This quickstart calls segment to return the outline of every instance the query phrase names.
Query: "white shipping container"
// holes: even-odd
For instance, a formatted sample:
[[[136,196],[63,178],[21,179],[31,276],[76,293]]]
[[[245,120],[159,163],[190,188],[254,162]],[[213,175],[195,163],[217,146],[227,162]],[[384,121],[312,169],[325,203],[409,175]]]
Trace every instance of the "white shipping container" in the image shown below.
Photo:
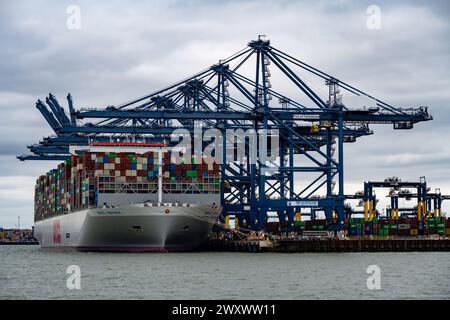
[[[120,164],[121,163],[120,160],[122,159],[119,158],[115,158],[115,164]]]

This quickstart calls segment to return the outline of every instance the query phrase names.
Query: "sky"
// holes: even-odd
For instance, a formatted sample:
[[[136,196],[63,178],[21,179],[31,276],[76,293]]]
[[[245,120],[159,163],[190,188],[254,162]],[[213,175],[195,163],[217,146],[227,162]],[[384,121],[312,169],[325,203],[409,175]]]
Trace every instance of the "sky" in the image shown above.
[[[3,0],[0,4],[0,156],[0,227],[14,227],[20,215],[21,227],[33,226],[33,199],[35,178],[56,166],[56,162],[19,162],[15,156],[28,152],[26,146],[53,133],[35,107],[36,99],[44,99],[51,91],[62,103],[69,91],[73,95],[75,107],[105,107],[130,100],[182,79],[207,67],[245,47],[248,42],[263,33],[278,48],[396,106],[403,107],[428,106],[434,120],[418,124],[412,131],[394,131],[391,126],[373,126],[374,134],[345,146],[345,166],[346,194],[361,190],[364,180],[381,180],[388,176],[397,176],[404,180],[416,180],[425,175],[431,189],[439,187],[443,193],[450,194],[450,61],[450,2],[445,1],[252,1],[127,1],[46,1],[15,1]],[[73,4],[80,9],[80,28],[70,28]],[[367,8],[374,4],[381,10],[376,28],[371,24],[373,12]],[[444,203],[444,211],[450,212],[450,203]]]

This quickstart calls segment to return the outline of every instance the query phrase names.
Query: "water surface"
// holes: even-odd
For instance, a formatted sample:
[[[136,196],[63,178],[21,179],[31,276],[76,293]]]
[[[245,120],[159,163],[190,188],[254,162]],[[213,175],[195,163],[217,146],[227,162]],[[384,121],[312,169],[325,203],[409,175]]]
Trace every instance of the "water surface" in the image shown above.
[[[38,246],[0,246],[0,299],[210,299],[450,299],[450,253],[444,252],[390,253],[298,253],[292,254],[270,253],[228,253],[206,252],[180,253],[104,253],[58,252],[43,250]],[[66,272],[68,265],[79,265],[81,272],[81,290],[69,290],[65,284],[69,276]],[[366,272],[368,265],[379,265],[381,272],[381,290],[371,290],[367,289],[367,279],[370,275]]]

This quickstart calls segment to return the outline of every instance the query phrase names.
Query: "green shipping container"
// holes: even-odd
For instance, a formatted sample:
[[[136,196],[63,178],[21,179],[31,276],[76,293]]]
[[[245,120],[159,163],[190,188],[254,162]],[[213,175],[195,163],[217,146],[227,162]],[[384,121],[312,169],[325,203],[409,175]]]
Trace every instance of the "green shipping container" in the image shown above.
[[[197,170],[186,170],[186,176],[189,177],[197,177]]]

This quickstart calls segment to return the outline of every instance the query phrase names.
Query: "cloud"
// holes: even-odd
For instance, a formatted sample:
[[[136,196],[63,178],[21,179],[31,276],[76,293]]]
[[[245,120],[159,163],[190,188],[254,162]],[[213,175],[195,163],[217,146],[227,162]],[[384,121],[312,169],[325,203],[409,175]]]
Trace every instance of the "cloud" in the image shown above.
[[[34,184],[37,178],[28,176],[4,176],[0,178],[0,202],[15,201],[27,201],[34,196]]]
[[[35,102],[52,92],[66,106],[65,96],[71,91],[76,107],[103,107],[139,97],[197,72],[241,49],[259,34],[266,34],[274,46],[395,105],[407,107],[429,105],[435,120],[417,125],[414,130],[402,132],[381,126],[374,126],[375,135],[361,138],[357,143],[346,145],[345,164],[347,183],[359,184],[368,179],[380,179],[388,175],[398,175],[410,180],[425,174],[432,181],[445,183],[448,178],[450,153],[447,141],[450,131],[450,74],[450,45],[448,41],[450,8],[447,1],[434,1],[426,4],[420,1],[378,1],[381,11],[381,30],[366,29],[367,7],[372,1],[319,1],[314,3],[303,1],[135,1],[126,5],[120,1],[97,2],[87,1],[2,1],[0,16],[0,63],[0,160],[0,176],[36,177],[55,163],[20,163],[13,156],[27,151],[25,146],[53,133],[35,107]],[[78,4],[81,10],[81,30],[66,29],[67,5]],[[298,91],[274,71],[273,82],[283,92],[298,97]],[[14,221],[2,201],[0,221]],[[16,190],[31,182],[19,179],[10,181]],[[307,82],[315,86],[324,86],[305,75]],[[9,202],[23,209],[22,200],[16,199]],[[441,191],[450,193],[447,185]]]

